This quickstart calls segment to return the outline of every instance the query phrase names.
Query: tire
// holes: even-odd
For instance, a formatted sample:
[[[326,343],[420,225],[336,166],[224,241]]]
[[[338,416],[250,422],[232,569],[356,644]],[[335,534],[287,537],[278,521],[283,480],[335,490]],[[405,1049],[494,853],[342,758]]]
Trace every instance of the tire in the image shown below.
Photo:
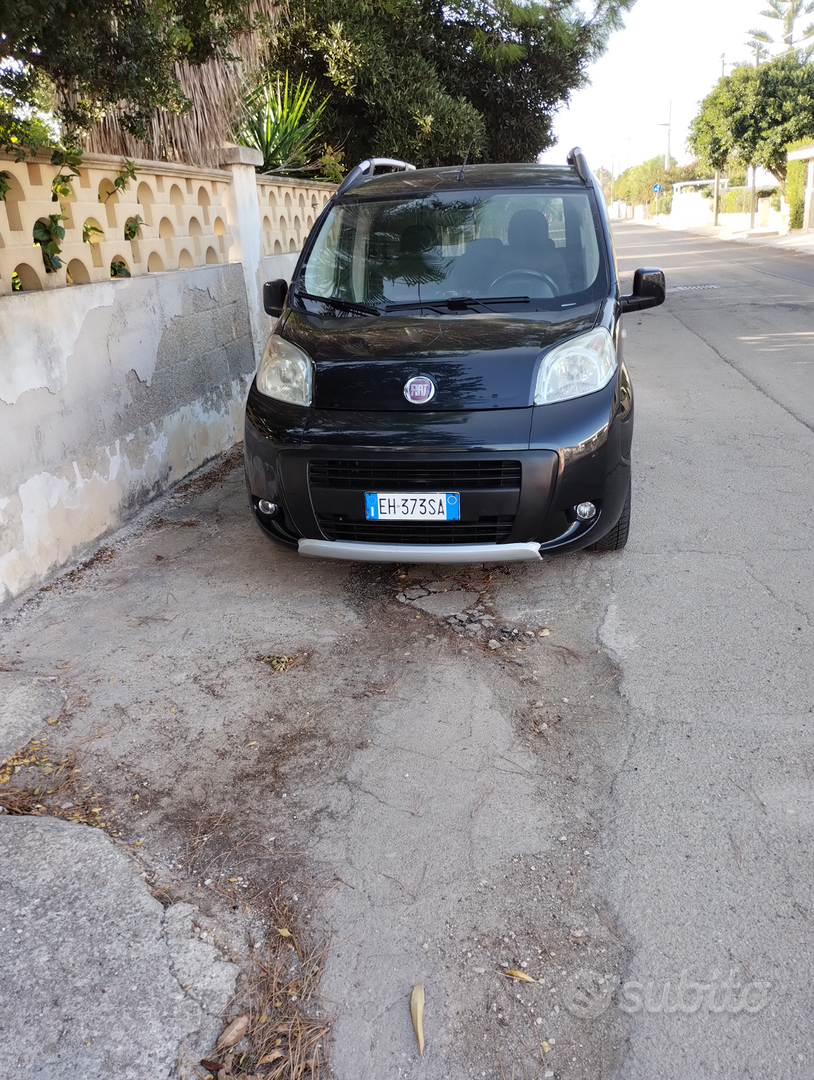
[[[626,545],[629,533],[631,509],[631,485],[629,481],[626,499],[619,518],[615,526],[603,537],[594,544],[590,546],[588,550],[600,552],[614,551],[623,549]]]

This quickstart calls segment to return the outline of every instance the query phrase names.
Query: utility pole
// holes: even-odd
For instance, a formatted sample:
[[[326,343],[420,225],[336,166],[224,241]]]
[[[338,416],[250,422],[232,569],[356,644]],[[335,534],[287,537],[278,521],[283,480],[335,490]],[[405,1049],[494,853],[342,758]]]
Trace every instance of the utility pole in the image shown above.
[[[665,171],[669,171],[671,164],[671,151],[670,147],[671,125],[671,101],[668,107],[668,122],[659,124],[656,126],[662,126],[667,128],[667,147],[665,155],[664,164]]]
[[[756,199],[756,167],[753,163],[751,167],[751,189],[750,212],[750,229],[754,231],[755,225]]]
[[[719,223],[720,190],[720,170],[715,170],[715,177],[714,202],[714,219],[713,224],[717,227]]]
[[[724,78],[725,74],[725,53],[721,53],[721,78]]]

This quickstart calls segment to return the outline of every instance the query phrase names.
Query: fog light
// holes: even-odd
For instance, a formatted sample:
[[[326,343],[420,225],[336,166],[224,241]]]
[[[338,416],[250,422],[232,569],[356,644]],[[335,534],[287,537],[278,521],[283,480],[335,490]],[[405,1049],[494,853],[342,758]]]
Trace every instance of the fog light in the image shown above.
[[[258,503],[258,509],[263,515],[270,516],[276,513],[278,505],[262,498]]]
[[[597,510],[594,504],[590,502],[582,502],[575,507],[575,513],[578,520],[583,521],[588,521],[592,519],[596,516]]]

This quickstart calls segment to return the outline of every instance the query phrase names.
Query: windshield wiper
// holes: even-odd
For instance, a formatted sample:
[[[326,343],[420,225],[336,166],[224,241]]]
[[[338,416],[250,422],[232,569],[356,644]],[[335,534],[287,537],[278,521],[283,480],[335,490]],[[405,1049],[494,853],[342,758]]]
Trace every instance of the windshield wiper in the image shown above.
[[[449,310],[463,310],[476,305],[481,305],[519,303],[530,303],[529,296],[476,297],[454,297],[425,301],[411,301],[387,304],[384,307],[385,312],[414,308],[429,308],[435,310],[439,308],[445,308]]]
[[[446,302],[449,307],[453,309],[459,308],[466,308],[475,305],[500,304],[513,303],[530,303],[530,296],[500,296],[498,297],[455,297],[449,298]]]
[[[323,303],[341,310],[375,316],[381,316],[380,310],[371,306],[359,303],[344,300],[334,297],[328,297],[311,294],[303,291],[297,291],[295,295],[299,298]]]

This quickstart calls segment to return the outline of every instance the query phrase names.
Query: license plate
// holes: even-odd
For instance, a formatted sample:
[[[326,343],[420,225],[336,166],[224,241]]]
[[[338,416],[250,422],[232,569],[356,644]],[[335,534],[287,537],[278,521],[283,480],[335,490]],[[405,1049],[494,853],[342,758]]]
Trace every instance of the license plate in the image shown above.
[[[434,493],[418,495],[399,493],[365,493],[367,520],[389,520],[393,519],[455,521],[460,519],[460,498],[458,493]]]

